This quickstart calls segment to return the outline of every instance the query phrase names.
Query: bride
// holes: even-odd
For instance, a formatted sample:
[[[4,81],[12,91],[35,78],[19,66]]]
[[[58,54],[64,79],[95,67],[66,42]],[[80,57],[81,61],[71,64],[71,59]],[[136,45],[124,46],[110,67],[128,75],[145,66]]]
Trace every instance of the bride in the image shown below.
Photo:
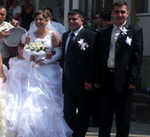
[[[47,10],[40,10],[35,13],[34,20],[38,30],[32,34],[27,37],[25,43],[34,42],[41,42],[48,48],[48,52],[46,56],[29,55],[24,48],[23,54],[25,59],[17,62],[10,68],[7,89],[8,98],[7,101],[7,106],[5,112],[6,117],[7,121],[7,126],[8,130],[12,132],[15,137],[72,137],[72,130],[68,126],[65,121],[63,117],[63,99],[62,88],[61,69],[57,61],[61,58],[61,52],[60,41],[59,37],[55,31],[45,29],[48,22]],[[55,51],[54,56],[50,51]]]

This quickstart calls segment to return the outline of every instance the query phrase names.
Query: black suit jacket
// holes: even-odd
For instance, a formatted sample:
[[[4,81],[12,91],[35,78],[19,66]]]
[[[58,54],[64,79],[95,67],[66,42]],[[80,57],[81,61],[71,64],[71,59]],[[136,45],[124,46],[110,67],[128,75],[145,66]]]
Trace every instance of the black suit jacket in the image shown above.
[[[76,95],[81,95],[86,94],[85,90],[84,89],[84,82],[92,83],[93,81],[93,62],[94,46],[96,35],[98,33],[96,33],[84,28],[83,27],[76,37],[72,44],[71,48],[68,48],[71,50],[67,50],[67,52],[65,55],[65,51],[66,41],[70,32],[70,31],[67,32],[63,34],[62,39],[62,58],[60,64],[63,69],[63,91],[64,93],[69,92],[71,92],[75,94]],[[80,39],[84,39],[84,43],[86,43],[90,46],[85,50],[81,50],[78,41],[80,41]]]
[[[134,85],[136,86],[140,70],[143,52],[143,41],[142,28],[132,25],[125,25],[124,27],[128,30],[127,33],[128,34],[123,35],[120,33],[115,45],[115,72],[114,77],[117,91],[121,93],[126,91],[127,88],[129,84]],[[96,77],[95,82],[100,82],[100,86],[103,91],[104,84],[108,84],[106,83],[105,82],[106,74],[107,62],[109,54],[110,49],[111,35],[113,27],[113,24],[109,26],[101,30],[100,29],[99,38],[99,45],[97,45],[97,57],[96,55],[97,63],[95,77]],[[132,41],[130,46],[127,42],[126,44],[126,42],[127,37],[132,38]]]

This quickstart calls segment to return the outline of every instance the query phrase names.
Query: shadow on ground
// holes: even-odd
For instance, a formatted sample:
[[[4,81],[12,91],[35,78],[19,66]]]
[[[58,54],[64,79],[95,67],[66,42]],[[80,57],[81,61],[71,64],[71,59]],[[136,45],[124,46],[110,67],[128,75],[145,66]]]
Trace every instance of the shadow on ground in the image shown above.
[[[138,91],[134,94],[133,107],[131,118],[131,121],[134,122],[146,124],[150,124],[150,91],[149,93],[144,90],[136,90]]]
[[[129,137],[150,137],[150,105],[150,91],[149,93],[144,90],[140,89],[138,89],[134,95],[133,104],[133,108],[131,118],[130,134]],[[98,128],[96,127],[89,127],[88,131],[86,135],[86,137],[98,137]],[[115,137],[116,131],[115,115],[114,118],[111,133],[111,137]]]

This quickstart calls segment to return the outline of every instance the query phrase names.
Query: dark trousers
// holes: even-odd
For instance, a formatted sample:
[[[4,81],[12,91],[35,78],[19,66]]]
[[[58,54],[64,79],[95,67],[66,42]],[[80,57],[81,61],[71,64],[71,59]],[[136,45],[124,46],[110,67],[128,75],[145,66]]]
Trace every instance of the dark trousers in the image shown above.
[[[91,110],[90,108],[90,104],[91,100],[90,95],[91,94],[90,91],[87,91],[87,93],[88,94],[79,96],[80,95],[75,95],[71,92],[68,92],[64,91],[64,117],[66,121],[70,128],[74,131],[73,133],[73,137],[85,137],[85,135],[87,131],[89,123]],[[78,115],[76,115],[76,110],[78,107]]]
[[[131,90],[126,90],[126,92],[124,93],[118,93],[116,90],[114,79],[114,74],[113,74],[107,70],[106,85],[105,83],[104,91],[100,93],[100,104],[99,108],[100,112],[99,127],[100,125],[99,132],[99,137],[110,137],[111,127],[112,127],[113,115],[115,111],[116,121],[116,129],[117,127],[116,137],[128,137],[129,133],[130,125],[130,120],[132,105],[133,95],[133,91]]]
[[[93,86],[91,98],[92,99],[91,106],[91,110],[92,108],[91,112],[92,116],[91,114],[91,120],[93,121],[91,121],[94,125],[94,126],[98,127],[99,113],[99,106],[98,108],[99,104],[99,95],[100,97],[99,93],[100,95],[99,90],[99,89],[93,87],[95,86]]]

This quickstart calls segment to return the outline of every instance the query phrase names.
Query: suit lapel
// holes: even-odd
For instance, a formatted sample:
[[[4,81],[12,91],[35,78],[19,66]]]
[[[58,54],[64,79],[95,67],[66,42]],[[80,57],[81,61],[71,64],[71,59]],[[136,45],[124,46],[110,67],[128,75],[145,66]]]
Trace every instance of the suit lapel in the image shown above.
[[[111,25],[108,30],[105,37],[108,39],[107,42],[106,46],[107,44],[108,46],[108,52],[110,49],[111,41],[111,37],[113,26],[114,25]]]
[[[75,39],[74,40],[71,45],[72,46],[79,40],[80,40],[82,33],[83,35],[84,28],[82,28],[79,32]]]
[[[123,35],[122,33],[121,35],[122,31],[120,33],[117,40],[116,42],[120,41],[120,40],[128,34],[129,30],[129,26],[127,24],[127,23],[122,27],[125,27],[128,31],[126,32],[128,33]]]
[[[121,33],[121,31],[116,41],[116,43],[122,39],[124,37]]]
[[[63,58],[65,55],[66,43],[68,36],[68,35],[70,32],[69,30],[63,37],[62,46],[62,50]]]
[[[74,45],[74,43],[75,45],[77,41],[80,40],[81,37],[83,33],[84,29],[83,27],[79,32],[78,34],[70,46],[71,49]],[[70,31],[67,33],[66,34],[64,37],[64,43],[63,41],[64,45],[63,44],[64,47],[64,51],[65,53],[66,44],[66,40],[67,42],[68,35],[70,32]],[[66,53],[67,55],[68,50],[68,48]]]
[[[128,30],[127,33],[128,34],[123,34],[125,35],[121,34],[123,32],[120,32],[120,34],[118,37],[118,38],[115,45],[116,47],[115,48],[115,52],[116,54],[119,50],[119,46],[120,47],[118,43],[121,39],[127,36],[130,31],[130,29],[131,29],[129,25],[125,24],[124,27]]]
[[[108,33],[107,39],[109,39],[108,43],[109,41],[109,44],[108,44],[110,48],[111,43],[110,45],[111,41],[111,38],[113,26],[112,24],[109,29],[107,35]]]
[[[65,47],[66,43],[67,40],[68,36],[68,35],[70,32],[69,30],[67,34],[66,32],[66,36],[65,34],[64,39],[63,41],[65,42],[63,42]]]

